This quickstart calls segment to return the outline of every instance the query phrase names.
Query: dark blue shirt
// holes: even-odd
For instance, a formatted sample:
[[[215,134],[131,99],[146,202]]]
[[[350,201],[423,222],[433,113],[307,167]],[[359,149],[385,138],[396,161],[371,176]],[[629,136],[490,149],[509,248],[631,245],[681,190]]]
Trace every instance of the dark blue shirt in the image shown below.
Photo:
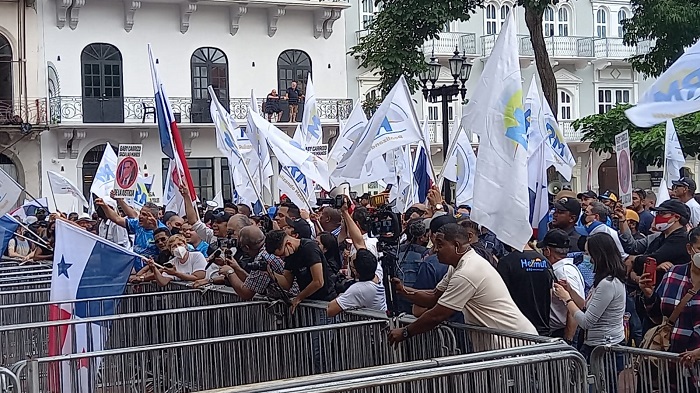
[[[648,211],[645,210],[638,214],[640,219],[638,226],[638,232],[643,233],[644,235],[648,235],[652,232],[650,231],[654,220],[654,216]]]
[[[429,254],[419,266],[418,272],[416,278],[413,288],[419,290],[428,290],[435,289],[437,285],[444,277],[448,270],[448,266],[443,264],[439,263],[437,255]],[[453,322],[464,323],[464,317],[462,312],[455,312],[448,321]]]

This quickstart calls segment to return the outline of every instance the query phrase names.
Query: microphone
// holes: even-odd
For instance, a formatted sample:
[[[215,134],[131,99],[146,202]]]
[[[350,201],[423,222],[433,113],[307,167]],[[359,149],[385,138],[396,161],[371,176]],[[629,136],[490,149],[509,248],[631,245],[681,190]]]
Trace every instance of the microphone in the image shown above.
[[[221,249],[217,249],[212,255],[208,257],[207,262],[208,262],[206,266],[205,270],[208,270],[214,262],[214,258],[215,259],[221,256]]]

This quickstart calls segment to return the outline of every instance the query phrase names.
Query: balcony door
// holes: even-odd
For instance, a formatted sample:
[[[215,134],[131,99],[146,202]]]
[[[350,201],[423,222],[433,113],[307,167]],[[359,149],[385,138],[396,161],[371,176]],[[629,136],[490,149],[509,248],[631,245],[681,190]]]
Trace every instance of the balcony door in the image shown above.
[[[4,120],[7,115],[13,113],[12,109],[12,88],[13,84],[12,73],[12,49],[7,38],[0,33],[0,122]]]
[[[122,56],[119,50],[113,45],[102,43],[96,43],[86,46],[81,55],[83,100],[83,123],[124,123],[124,115],[123,76]]]
[[[191,108],[191,118],[193,123],[211,123],[212,121],[210,110],[211,99],[208,92],[208,85],[212,86],[221,104],[228,110],[229,106],[228,77],[228,64],[226,56],[221,50],[215,48],[205,47],[196,50],[191,58],[192,107]]]

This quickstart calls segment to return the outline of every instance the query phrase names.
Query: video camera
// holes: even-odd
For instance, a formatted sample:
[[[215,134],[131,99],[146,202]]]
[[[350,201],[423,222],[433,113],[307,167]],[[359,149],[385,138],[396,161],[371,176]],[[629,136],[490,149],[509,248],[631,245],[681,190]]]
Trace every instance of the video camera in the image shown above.
[[[328,205],[334,208],[335,209],[341,209],[343,205],[344,201],[344,195],[340,194],[342,195],[338,195],[334,198],[318,198],[317,201],[317,205],[319,206]]]

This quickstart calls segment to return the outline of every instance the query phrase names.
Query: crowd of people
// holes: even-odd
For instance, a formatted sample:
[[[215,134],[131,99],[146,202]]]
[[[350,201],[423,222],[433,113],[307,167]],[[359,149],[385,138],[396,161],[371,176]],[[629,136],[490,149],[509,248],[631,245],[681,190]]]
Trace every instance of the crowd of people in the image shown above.
[[[260,295],[287,301],[293,314],[303,300],[327,301],[327,314],[320,323],[329,323],[341,312],[362,308],[411,314],[418,318],[410,325],[390,332],[390,342],[395,344],[432,329],[443,321],[458,321],[499,330],[562,338],[589,359],[593,348],[607,344],[641,346],[681,353],[684,363],[700,359],[700,336],[698,330],[700,271],[700,205],[695,199],[696,184],[690,177],[674,181],[670,199],[658,205],[651,190],[634,189],[631,207],[623,207],[614,193],[560,191],[553,199],[548,232],[519,251],[500,242],[492,232],[470,220],[470,206],[449,206],[435,187],[429,191],[426,204],[416,204],[400,214],[401,232],[395,258],[395,277],[388,276],[381,240],[372,234],[374,209],[367,194],[352,202],[348,196],[340,208],[326,205],[307,212],[287,200],[256,216],[247,205],[228,203],[217,209],[186,204],[184,217],[147,202],[138,212],[121,199],[95,199],[95,215],[72,213],[62,217],[91,232],[142,256],[129,280],[133,283],[154,282],[163,286],[174,280],[192,282],[193,286],[227,285],[245,300]],[[26,219],[9,244],[6,255],[28,261],[52,260],[57,215],[41,209]],[[652,337],[667,337],[667,346],[647,346]],[[395,291],[395,301],[387,305],[387,290]],[[187,186],[180,189],[184,198],[190,198]]]

